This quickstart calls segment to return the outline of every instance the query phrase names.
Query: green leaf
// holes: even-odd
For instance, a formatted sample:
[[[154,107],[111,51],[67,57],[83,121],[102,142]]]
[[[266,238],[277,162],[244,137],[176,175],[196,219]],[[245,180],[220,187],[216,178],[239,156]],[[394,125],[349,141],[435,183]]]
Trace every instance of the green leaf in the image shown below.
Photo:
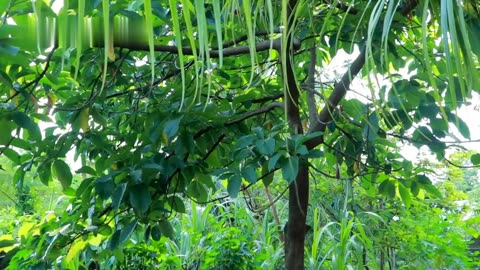
[[[273,182],[274,176],[274,172],[269,172],[269,171],[266,165],[264,164],[262,167],[262,180],[265,186],[267,187]]]
[[[385,195],[390,198],[394,198],[396,193],[396,188],[394,182],[391,181],[387,179],[388,180],[384,180],[379,186],[379,192],[384,195]]]
[[[164,131],[164,132],[169,139],[172,139],[177,133],[179,129],[179,125],[181,121],[182,117],[178,117],[180,118],[173,119],[168,121],[165,126]]]
[[[418,196],[420,189],[420,185],[416,182],[412,182],[411,185],[410,189],[412,193],[414,196]]]
[[[152,201],[151,200],[151,196],[147,186],[143,184],[139,184],[141,185],[137,185],[129,187],[129,199],[130,203],[134,210],[137,214],[143,214],[147,212]]]
[[[207,200],[206,199],[207,195],[207,191],[205,189],[204,185],[198,181],[191,181],[187,188],[187,193],[192,197],[200,200],[201,201]]]
[[[153,226],[151,230],[151,236],[153,240],[158,241],[160,240],[161,236],[161,234],[160,225],[156,224],[158,225]]]
[[[401,184],[399,184],[399,190],[400,196],[406,207],[409,208],[411,205],[411,199],[410,192],[406,187]]]
[[[293,156],[283,160],[281,166],[283,179],[284,178],[289,184],[295,180],[298,173],[299,167],[299,159],[297,156]]]
[[[110,239],[108,246],[110,250],[114,250],[119,246],[120,242],[120,238],[121,230],[116,230]]]
[[[37,169],[37,174],[40,180],[44,185],[48,185],[51,179],[51,169],[52,163],[50,162],[46,162],[39,165],[39,167]]]
[[[78,174],[83,174],[96,175],[96,171],[92,168],[89,166],[84,166],[82,167],[75,172]]]
[[[11,134],[14,129],[15,129],[15,125],[10,121],[8,121],[4,119],[0,119],[0,145],[6,145],[10,143],[11,143],[12,136]]]
[[[186,213],[186,209],[183,201],[180,197],[176,196],[172,196],[168,198],[168,202],[172,209],[177,212],[180,213]]]
[[[31,139],[35,141],[40,141],[41,139],[41,133],[39,128],[38,125],[25,114],[21,112],[17,111],[15,111],[12,115],[12,120],[19,126],[25,129],[27,129]]]
[[[164,219],[163,219],[159,221],[159,224],[158,224],[162,235],[166,236],[171,239],[173,240],[174,238],[174,231],[169,221]]]
[[[0,1],[0,15],[4,15],[3,14],[7,9],[10,5],[11,0],[4,0]]]
[[[473,165],[479,165],[480,163],[480,154],[478,153],[474,154],[470,157],[470,159]]]
[[[73,242],[73,243],[69,248],[67,254],[65,258],[67,262],[70,262],[76,258],[80,253],[88,244],[88,242],[84,241],[80,238]]]
[[[242,177],[250,183],[255,183],[258,179],[256,172],[256,168],[252,166],[249,166],[242,168],[241,173]]]
[[[430,184],[432,183],[430,179],[427,176],[423,175],[416,175],[415,178],[415,180],[419,182],[421,184]]]
[[[456,126],[463,137],[467,139],[470,139],[470,131],[468,126],[462,119],[458,118],[457,121],[455,121]]]
[[[5,148],[2,150],[3,152],[2,154],[6,156],[9,159],[16,165],[20,165],[21,163],[20,156],[16,151],[11,148]]]
[[[241,184],[241,177],[237,175],[232,175],[228,180],[227,190],[231,198],[237,198],[238,194],[240,190]]]
[[[133,221],[129,223],[126,227],[122,229],[119,238],[119,244],[123,244],[124,243],[128,240],[135,229],[138,222],[138,219],[134,219]]]
[[[116,188],[112,195],[112,206],[114,210],[117,210],[122,202],[127,187],[127,183],[122,183]]]
[[[72,179],[73,177],[70,168],[63,160],[58,159],[53,162],[53,171],[57,178],[61,184],[63,189],[65,189],[71,185],[72,183]]]
[[[80,198],[85,191],[90,188],[90,192],[91,190],[91,184],[94,180],[94,178],[88,178],[83,180],[82,180],[80,184],[75,193],[76,197]]]
[[[442,195],[440,192],[434,185],[430,184],[426,184],[422,185],[422,188],[439,199],[442,199],[443,196]]]
[[[259,152],[264,155],[268,155],[269,156],[273,154],[275,150],[275,140],[272,138],[269,138],[265,139],[261,139],[256,141],[256,146]]]
[[[269,159],[268,164],[268,171],[272,171],[275,167],[276,168],[278,160],[284,155],[280,152],[277,152],[276,154]]]
[[[114,184],[111,176],[102,176],[95,181],[95,188],[96,192],[99,196],[102,199],[106,199],[110,197],[113,192],[115,186]]]

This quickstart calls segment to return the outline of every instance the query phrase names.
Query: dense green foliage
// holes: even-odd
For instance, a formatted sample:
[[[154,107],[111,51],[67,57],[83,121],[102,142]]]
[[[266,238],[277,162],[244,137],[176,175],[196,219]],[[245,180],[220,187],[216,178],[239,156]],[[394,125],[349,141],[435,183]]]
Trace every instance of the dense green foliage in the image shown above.
[[[452,159],[472,168],[449,167],[446,181],[435,172],[437,164],[410,161],[401,153],[402,145],[427,146],[439,161],[446,160],[451,132],[457,132],[468,141],[471,137],[467,123],[456,114],[480,90],[479,59],[480,10],[476,1],[256,1],[105,1],[65,0],[59,11],[51,9],[57,1],[7,1],[0,2],[0,156],[5,197],[14,202],[19,217],[18,226],[12,223],[13,209],[4,210],[10,219],[1,220],[1,247],[9,269],[85,269],[89,267],[128,269],[138,267],[208,269],[298,269],[301,264],[310,269],[386,268],[472,268],[479,264],[468,250],[469,240],[478,237],[479,220],[474,217],[463,223],[464,214],[474,210],[478,188],[473,168],[480,164],[480,154],[471,151]],[[292,263],[292,243],[302,243],[305,237],[305,258]],[[356,60],[332,65],[332,57],[347,52]],[[304,234],[305,221],[298,227],[298,215],[305,219],[310,229]],[[466,206],[458,206],[456,201],[470,199]],[[340,70],[346,65],[345,73],[327,72],[332,69]],[[36,196],[44,191],[56,192],[46,196]],[[354,95],[344,95],[350,87]]]

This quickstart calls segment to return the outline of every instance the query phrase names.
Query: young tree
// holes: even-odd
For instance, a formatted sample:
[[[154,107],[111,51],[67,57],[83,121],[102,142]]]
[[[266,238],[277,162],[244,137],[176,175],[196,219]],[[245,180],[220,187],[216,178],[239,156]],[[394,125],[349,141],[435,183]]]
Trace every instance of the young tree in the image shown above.
[[[170,235],[172,229],[168,221],[171,214],[185,212],[184,198],[208,202],[208,192],[224,182],[231,197],[260,181],[267,185],[280,177],[288,187],[289,213],[285,228],[285,269],[303,269],[306,226],[309,198],[309,175],[313,165],[347,166],[349,180],[357,177],[378,187],[379,193],[392,197],[398,192],[406,205],[422,188],[434,195],[439,194],[428,178],[415,170],[397,153],[398,147],[392,140],[408,140],[418,146],[427,145],[439,158],[443,157],[449,123],[453,123],[464,137],[469,138],[468,126],[454,112],[479,89],[478,70],[480,12],[477,1],[429,0],[333,1],[284,0],[280,1],[188,1],[65,1],[58,14],[52,10],[53,1],[4,1],[0,4],[1,64],[0,152],[17,165],[14,182],[22,182],[26,172],[35,169],[37,178],[45,184],[56,178],[72,201],[67,214],[51,222],[65,230],[47,236],[32,231],[32,238],[38,238],[44,261],[52,262],[60,255],[52,246],[72,246],[64,261],[72,260],[91,241],[80,236],[95,233],[115,251],[135,230],[145,230],[146,239]],[[322,82],[318,73],[341,51],[356,53],[356,57],[338,81]],[[370,91],[365,100],[345,97],[355,77],[366,77]],[[72,183],[72,166],[66,158],[71,149],[81,166],[74,172],[83,175],[82,182]],[[51,123],[41,130],[38,123]],[[401,176],[391,177],[392,170]]]

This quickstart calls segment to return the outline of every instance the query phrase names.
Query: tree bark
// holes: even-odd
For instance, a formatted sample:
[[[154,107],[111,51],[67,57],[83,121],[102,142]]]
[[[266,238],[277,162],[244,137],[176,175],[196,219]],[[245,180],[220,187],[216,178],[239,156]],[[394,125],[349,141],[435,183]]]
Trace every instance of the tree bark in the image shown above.
[[[288,220],[285,229],[285,269],[290,270],[304,270],[304,249],[306,229],[306,217],[308,204],[309,190],[309,180],[308,167],[304,161],[300,161],[298,172],[295,180],[289,186],[289,207]],[[285,67],[284,79],[286,83],[285,95],[286,111],[288,124],[292,134],[303,134],[303,128],[301,122],[299,107],[299,89],[295,78],[294,69],[292,66],[294,56],[293,52],[294,46],[293,28],[295,24],[293,20],[294,16],[292,15],[296,6],[296,0],[290,0],[287,12],[287,18],[291,18],[289,21],[284,33],[288,33],[286,47],[284,51],[287,60],[286,63],[282,63]]]

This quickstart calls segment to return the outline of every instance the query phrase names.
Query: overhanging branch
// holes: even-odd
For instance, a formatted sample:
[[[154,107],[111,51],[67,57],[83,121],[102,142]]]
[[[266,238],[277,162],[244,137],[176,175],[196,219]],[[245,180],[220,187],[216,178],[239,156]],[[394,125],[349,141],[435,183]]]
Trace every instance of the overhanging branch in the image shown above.
[[[255,51],[258,52],[273,49],[280,52],[281,50],[281,38],[276,38],[278,39],[262,41],[255,45]],[[250,46],[237,46],[239,47],[225,48],[222,51],[223,57],[235,56],[242,55],[250,53]],[[174,46],[164,45],[155,45],[153,49],[157,52],[166,52],[174,54],[178,54],[178,47]],[[123,47],[136,51],[150,51],[148,44],[128,44],[128,46],[126,45]],[[219,58],[220,54],[219,50],[212,49],[208,51],[210,58]],[[190,47],[183,47],[182,50],[183,55],[193,55],[193,49]],[[293,46],[295,50],[300,49],[300,40],[296,39],[293,42]],[[197,51],[197,55],[200,53]]]

